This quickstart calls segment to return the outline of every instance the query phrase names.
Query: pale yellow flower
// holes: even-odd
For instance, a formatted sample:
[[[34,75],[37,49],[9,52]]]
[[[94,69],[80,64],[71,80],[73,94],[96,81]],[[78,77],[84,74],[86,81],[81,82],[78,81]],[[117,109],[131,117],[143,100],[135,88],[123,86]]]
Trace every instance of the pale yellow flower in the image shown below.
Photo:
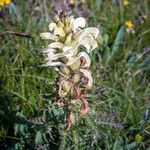
[[[125,5],[125,6],[129,4],[128,0],[123,0],[123,5]]]
[[[87,53],[89,53],[97,47],[97,43],[95,39],[96,39],[99,33],[99,30],[96,28],[92,27],[83,29],[85,27],[86,23],[85,19],[82,17],[81,17],[74,19],[73,16],[68,17],[70,18],[66,18],[65,22],[66,24],[66,29],[64,25],[58,23],[62,22],[58,19],[60,18],[54,17],[57,19],[55,19],[57,23],[50,23],[49,28],[51,32],[47,32],[39,34],[42,38],[43,39],[55,41],[47,46],[50,49],[58,49],[60,53],[59,55],[55,54],[53,54],[53,57],[47,57],[47,59],[45,60],[51,59],[44,65],[46,66],[54,66],[54,64],[64,65],[64,63],[67,65],[65,66],[69,66],[83,58],[84,58],[84,65],[82,65],[83,68],[88,67],[89,67],[91,63]],[[51,63],[55,60],[53,59],[54,57],[55,59],[56,60],[63,57],[68,60],[66,63],[66,61],[61,63]],[[80,47],[83,46],[87,52],[80,52]],[[66,39],[64,43],[60,42],[61,40],[59,39],[64,38]],[[66,31],[70,31],[69,33],[65,33],[67,27],[68,28],[70,29]]]
[[[47,40],[52,39],[50,40],[58,41],[60,39],[55,35],[53,35],[53,34],[49,32],[44,32],[46,33],[41,33],[40,35],[42,39],[46,39]]]
[[[98,45],[96,39],[99,34],[98,28],[92,27],[86,28],[86,20],[82,17],[76,18],[76,19],[72,16],[68,17],[56,16],[53,22],[49,24],[49,32],[42,33],[40,34],[41,38],[49,41],[50,42],[47,47],[41,51],[46,55],[45,61],[47,62],[41,66],[48,67],[52,67],[59,72],[58,87],[58,94],[62,101],[56,103],[60,106],[69,106],[69,109],[66,115],[66,121],[67,129],[71,128],[71,124],[75,125],[75,116],[73,113],[80,112],[81,115],[87,115],[89,109],[89,105],[87,100],[84,95],[88,92],[87,90],[92,88],[93,84],[93,79],[89,68],[91,64],[91,60],[89,55]],[[71,111],[71,105],[76,104],[74,103],[79,103],[80,107],[80,110],[77,109],[76,112]]]
[[[4,4],[4,0],[0,0],[0,6],[3,6]]]
[[[0,6],[9,5],[11,2],[11,0],[0,0]]]
[[[11,2],[11,0],[4,0],[6,5],[9,5]]]
[[[56,23],[53,22],[49,24],[49,30],[52,31],[56,29],[57,27]]]
[[[75,0],[69,0],[69,4],[74,5],[75,4]]]
[[[65,33],[63,29],[64,28],[58,27],[54,30],[54,35],[59,35],[57,36],[65,37]]]
[[[85,19],[82,17],[80,17],[74,20],[72,30],[75,32],[77,32],[79,28],[79,27],[84,28],[86,23]]]

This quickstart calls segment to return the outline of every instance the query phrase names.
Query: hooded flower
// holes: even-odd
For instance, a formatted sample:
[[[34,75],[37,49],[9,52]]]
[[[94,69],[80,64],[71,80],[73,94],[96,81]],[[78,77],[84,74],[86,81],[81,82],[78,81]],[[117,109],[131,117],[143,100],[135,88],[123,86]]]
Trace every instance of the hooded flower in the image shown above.
[[[90,63],[90,59],[87,53],[89,53],[97,47],[97,43],[95,39],[96,39],[99,33],[99,31],[98,29],[93,27],[87,28],[85,28],[86,22],[84,18],[80,17],[75,19],[72,16],[64,18],[61,21],[57,16],[54,23],[50,23],[49,28],[50,32],[41,33],[40,35],[42,39],[53,41],[53,42],[48,45],[49,51],[48,53],[51,53],[51,49],[55,50],[55,52],[51,57],[47,57],[46,61],[47,60],[48,62],[43,66],[51,67],[49,66],[54,66],[54,64],[56,64],[56,66],[64,65],[64,63],[68,66],[72,65],[74,63],[79,60],[83,58],[85,60],[84,63],[83,67],[89,67],[91,62]],[[83,52],[81,51],[81,47],[82,45],[85,49],[85,51]],[[65,61],[65,63],[61,58],[64,57]],[[71,32],[67,33],[65,32],[66,30]],[[55,62],[56,59],[59,63],[56,63],[56,60]],[[59,62],[61,61],[62,63]],[[58,53],[59,51],[59,55]]]
[[[76,18],[75,20],[73,16],[67,17],[63,15],[61,16],[56,16],[55,21],[49,24],[49,32],[41,33],[40,35],[42,39],[48,40],[49,43],[47,47],[41,51],[46,55],[45,61],[47,62],[41,66],[46,67],[54,67],[59,73],[58,90],[58,94],[61,100],[61,104],[60,102],[56,103],[60,106],[68,106],[68,111],[66,117],[67,130],[71,127],[71,124],[75,124],[74,114],[76,110],[72,109],[73,105],[80,105],[80,109],[76,111],[83,115],[87,115],[89,108],[88,99],[84,96],[93,85],[93,81],[91,73],[89,69],[91,62],[89,55],[98,45],[96,39],[99,34],[99,30],[94,27],[85,28],[86,26],[86,20],[82,17]]]

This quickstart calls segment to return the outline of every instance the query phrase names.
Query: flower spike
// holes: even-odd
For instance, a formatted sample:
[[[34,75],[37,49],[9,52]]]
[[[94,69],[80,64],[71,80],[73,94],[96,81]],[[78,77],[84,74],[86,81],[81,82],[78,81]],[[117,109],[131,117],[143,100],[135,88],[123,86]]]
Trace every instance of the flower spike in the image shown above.
[[[89,55],[94,49],[98,47],[96,39],[99,34],[99,29],[94,27],[85,28],[86,24],[86,20],[83,17],[75,18],[72,16],[68,16],[65,15],[61,16],[56,16],[53,22],[49,24],[49,32],[41,33],[40,35],[42,39],[48,40],[49,43],[47,47],[42,50],[42,51],[46,56],[45,60],[48,62],[41,66],[46,67],[51,67],[58,71],[59,71],[58,84],[58,98],[60,98],[57,104],[60,107],[68,107],[68,110],[66,114],[66,124],[68,131],[71,127],[71,126],[76,124],[75,121],[76,114],[87,115],[89,108],[89,104],[87,99],[85,95],[88,93],[88,89],[91,89],[93,85],[93,79],[91,73],[89,69],[91,64],[91,60]],[[74,109],[74,105],[80,106],[80,108]]]

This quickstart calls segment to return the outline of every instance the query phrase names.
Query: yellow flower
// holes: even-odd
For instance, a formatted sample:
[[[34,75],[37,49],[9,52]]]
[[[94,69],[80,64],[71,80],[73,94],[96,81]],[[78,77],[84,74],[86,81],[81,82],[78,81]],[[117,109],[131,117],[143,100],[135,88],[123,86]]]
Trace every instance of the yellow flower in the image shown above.
[[[129,4],[128,0],[123,0],[123,5],[128,5]]]
[[[135,33],[134,29],[134,25],[132,21],[126,21],[125,23],[126,27],[126,31],[129,33],[132,32],[130,33]]]
[[[139,134],[138,133],[135,137],[135,141],[137,142],[141,142],[142,140],[142,136]]]
[[[11,3],[11,0],[5,0],[5,4],[8,5]]]
[[[4,4],[4,0],[0,0],[0,6],[3,6]]]
[[[76,4],[75,3],[75,0],[69,0],[69,4],[72,5]]]
[[[126,21],[125,24],[127,27],[128,28],[132,28],[134,26],[132,22],[133,21]]]
[[[0,6],[9,5],[11,2],[11,0],[0,0]]]

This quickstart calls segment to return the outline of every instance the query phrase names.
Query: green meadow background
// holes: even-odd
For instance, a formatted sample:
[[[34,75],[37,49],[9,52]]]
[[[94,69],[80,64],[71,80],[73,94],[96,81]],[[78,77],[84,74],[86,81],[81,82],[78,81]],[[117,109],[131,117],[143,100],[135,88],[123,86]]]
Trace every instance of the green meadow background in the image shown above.
[[[68,150],[76,149],[83,150],[150,150],[150,56],[150,0],[129,0],[128,5],[124,5],[123,0],[104,0],[66,1],[42,0],[15,0],[8,6],[4,6],[0,14],[0,150],[59,150],[63,149]],[[69,131],[64,132],[65,126],[65,116],[62,108],[54,105],[53,100],[58,97],[54,91],[57,81],[58,73],[49,68],[43,68],[39,66],[45,61],[41,51],[46,44],[38,35],[42,32],[48,31],[48,26],[60,8],[76,17],[81,16],[86,18],[88,26],[98,27],[103,38],[98,40],[99,47],[91,53],[92,64],[91,69],[94,81],[94,86],[90,92],[89,97],[90,111],[86,117],[79,116],[77,125]],[[127,21],[131,21],[133,26],[130,32],[126,32],[129,28],[126,24]],[[78,145],[75,145],[75,139],[78,139]]]

